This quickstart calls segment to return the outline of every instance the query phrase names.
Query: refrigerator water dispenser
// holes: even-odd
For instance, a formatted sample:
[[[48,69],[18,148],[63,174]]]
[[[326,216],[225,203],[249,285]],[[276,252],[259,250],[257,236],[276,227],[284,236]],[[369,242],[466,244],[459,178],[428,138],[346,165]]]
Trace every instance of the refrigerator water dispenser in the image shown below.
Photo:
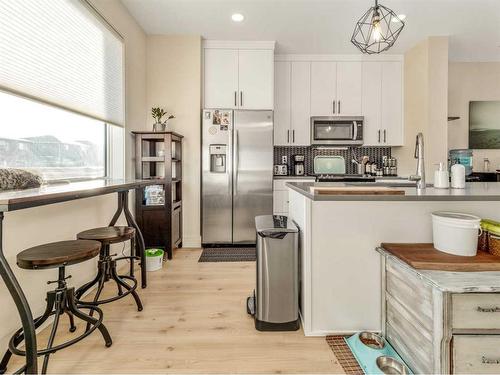
[[[210,172],[217,173],[226,173],[226,163],[227,149],[227,145],[218,144],[218,145],[209,145],[210,163]]]

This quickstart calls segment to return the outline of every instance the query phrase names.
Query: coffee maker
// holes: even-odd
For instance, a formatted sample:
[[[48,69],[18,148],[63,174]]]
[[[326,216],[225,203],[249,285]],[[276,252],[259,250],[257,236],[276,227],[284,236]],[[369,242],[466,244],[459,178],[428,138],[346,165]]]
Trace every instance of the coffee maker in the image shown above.
[[[304,155],[294,155],[293,158],[293,171],[294,175],[299,176],[303,176],[305,173],[305,169],[304,162],[305,158]]]

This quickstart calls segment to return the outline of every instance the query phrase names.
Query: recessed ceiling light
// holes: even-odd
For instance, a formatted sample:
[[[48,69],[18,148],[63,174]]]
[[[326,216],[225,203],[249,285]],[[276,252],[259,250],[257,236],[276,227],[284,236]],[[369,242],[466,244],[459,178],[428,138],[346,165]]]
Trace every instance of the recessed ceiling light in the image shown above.
[[[392,20],[392,22],[396,23],[402,21],[404,21],[406,17],[406,15],[404,14],[401,14],[397,15],[397,17],[393,17]]]
[[[242,22],[244,20],[244,16],[243,15],[239,13],[235,13],[234,15],[233,13],[231,17],[232,21],[237,22]]]

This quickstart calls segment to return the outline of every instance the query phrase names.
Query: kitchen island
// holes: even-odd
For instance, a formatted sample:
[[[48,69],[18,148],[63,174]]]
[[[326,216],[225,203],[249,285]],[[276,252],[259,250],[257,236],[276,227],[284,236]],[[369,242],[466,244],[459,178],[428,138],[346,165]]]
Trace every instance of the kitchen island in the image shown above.
[[[301,279],[301,316],[304,333],[310,336],[325,335],[335,333],[350,333],[362,330],[381,331],[381,304],[381,260],[375,249],[383,242],[410,243],[432,242],[432,230],[431,213],[435,211],[453,211],[469,213],[485,218],[500,220],[500,183],[468,183],[465,189],[436,189],[432,187],[422,190],[411,187],[397,187],[404,192],[399,195],[327,195],[312,191],[310,187],[353,187],[347,183],[317,183],[289,182],[289,215],[300,227]]]

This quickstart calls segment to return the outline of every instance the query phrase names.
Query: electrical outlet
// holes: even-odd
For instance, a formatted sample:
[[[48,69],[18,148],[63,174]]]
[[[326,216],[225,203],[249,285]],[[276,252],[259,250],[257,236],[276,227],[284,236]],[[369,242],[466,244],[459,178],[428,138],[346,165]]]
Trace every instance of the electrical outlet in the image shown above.
[[[283,155],[281,159],[282,164],[287,164],[288,160],[287,156],[285,155]]]

